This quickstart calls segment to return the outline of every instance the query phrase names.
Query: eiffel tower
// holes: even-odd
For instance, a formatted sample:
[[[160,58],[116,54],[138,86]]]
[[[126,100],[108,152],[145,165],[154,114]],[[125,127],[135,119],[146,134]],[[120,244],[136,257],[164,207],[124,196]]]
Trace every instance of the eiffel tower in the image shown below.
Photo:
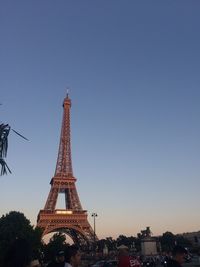
[[[94,232],[87,219],[87,211],[83,210],[80,202],[75,183],[76,179],[73,175],[71,153],[70,125],[70,116],[71,100],[67,94],[66,98],[64,99],[63,106],[63,119],[62,124],[60,141],[59,148],[55,173],[50,183],[51,187],[44,209],[39,211],[37,222],[38,227],[42,228],[43,232],[43,236],[49,233],[54,232],[61,232],[66,234],[70,236],[75,244],[77,243],[81,245],[91,244],[93,241],[98,240]],[[56,209],[57,198],[59,193],[65,193],[65,209]]]

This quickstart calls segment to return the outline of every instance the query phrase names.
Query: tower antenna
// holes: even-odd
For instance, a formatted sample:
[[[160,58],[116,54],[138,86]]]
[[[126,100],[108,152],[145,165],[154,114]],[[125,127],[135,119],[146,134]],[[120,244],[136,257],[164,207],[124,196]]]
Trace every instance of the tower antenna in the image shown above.
[[[66,88],[67,94],[67,99],[69,96],[70,88],[67,86]]]

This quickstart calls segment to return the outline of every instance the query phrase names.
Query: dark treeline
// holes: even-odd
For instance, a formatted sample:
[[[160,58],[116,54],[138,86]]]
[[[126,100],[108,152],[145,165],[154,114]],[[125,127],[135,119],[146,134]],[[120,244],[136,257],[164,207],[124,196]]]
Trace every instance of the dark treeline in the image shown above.
[[[60,250],[64,250],[69,245],[66,240],[66,235],[62,233],[55,233],[50,240],[48,244],[46,244],[41,240],[42,234],[41,229],[33,227],[28,219],[21,212],[11,211],[9,214],[3,215],[0,219],[0,267],[3,266],[4,259],[8,253],[10,248],[14,242],[18,239],[25,239],[28,244],[29,244],[31,249],[30,254],[30,259],[41,259],[46,262],[52,260],[56,252]],[[95,251],[98,253],[102,253],[105,248],[110,252],[115,251],[120,245],[124,245],[134,252],[139,254],[141,250],[141,241],[142,237],[138,233],[137,237],[132,236],[128,237],[123,235],[119,235],[119,237],[115,239],[109,237],[96,241],[95,247]],[[161,236],[157,238],[159,246],[158,247],[158,252],[169,252],[173,248],[175,244],[178,244],[188,248],[189,249],[195,249],[192,243],[181,235],[175,235],[170,232],[166,232]],[[90,247],[84,247],[81,249],[88,253],[94,249]],[[200,249],[198,246],[196,249]]]

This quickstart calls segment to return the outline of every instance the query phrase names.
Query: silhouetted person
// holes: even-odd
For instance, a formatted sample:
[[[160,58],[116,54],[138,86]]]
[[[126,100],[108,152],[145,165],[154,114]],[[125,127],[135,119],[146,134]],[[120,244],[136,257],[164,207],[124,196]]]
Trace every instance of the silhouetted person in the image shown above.
[[[172,252],[172,259],[169,259],[167,263],[167,267],[182,267],[182,263],[183,264],[185,260],[185,256],[187,255],[187,251],[184,247],[180,246],[176,245],[178,246],[175,246]]]
[[[46,266],[48,267],[65,267],[65,256],[64,251],[59,251],[56,255],[55,259]]]
[[[140,261],[135,257],[131,257],[129,254],[128,248],[123,247],[125,248],[120,248],[118,254],[118,267],[141,267]]]
[[[68,247],[66,251],[66,267],[79,267],[81,262],[81,254],[78,247],[76,245],[72,245]]]
[[[35,259],[34,261],[33,259],[28,267],[41,267],[41,265],[38,259]]]

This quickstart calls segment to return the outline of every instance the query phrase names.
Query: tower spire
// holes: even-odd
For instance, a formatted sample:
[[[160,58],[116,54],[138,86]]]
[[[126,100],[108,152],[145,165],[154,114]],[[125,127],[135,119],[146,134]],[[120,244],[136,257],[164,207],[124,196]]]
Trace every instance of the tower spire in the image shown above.
[[[67,91],[67,93],[66,97],[69,98],[69,87],[66,87]]]
[[[73,177],[72,161],[71,156],[71,145],[70,126],[70,116],[71,100],[69,97],[69,92],[67,89],[67,95],[64,100],[63,103],[63,115],[60,140],[58,155],[56,167],[55,172],[55,176],[60,177]]]

